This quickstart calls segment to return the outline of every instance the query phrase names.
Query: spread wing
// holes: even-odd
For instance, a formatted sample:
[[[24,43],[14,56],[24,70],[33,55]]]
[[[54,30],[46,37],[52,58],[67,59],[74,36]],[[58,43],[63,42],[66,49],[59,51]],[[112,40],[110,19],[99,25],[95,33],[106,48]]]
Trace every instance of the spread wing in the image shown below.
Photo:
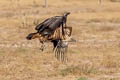
[[[53,17],[51,18],[49,18],[44,21],[35,27],[35,31],[36,30],[39,32],[41,32],[46,28],[53,22],[54,22],[55,18]]]
[[[47,19],[35,27],[35,30],[40,30],[47,22],[47,25],[50,20],[50,18]]]
[[[56,26],[54,25],[60,23],[61,19],[62,16],[54,16],[56,17],[52,17],[47,19],[35,27],[35,30],[39,30],[43,28],[50,27],[48,28],[53,28],[53,26]]]
[[[54,20],[49,26],[50,29],[54,30],[59,27],[63,24],[62,21],[63,23],[62,16],[57,16],[53,18],[55,19]]]
[[[65,32],[64,32],[64,23],[66,28],[66,21],[67,21],[67,16],[70,14],[70,12],[67,12],[64,16],[56,16],[47,19],[38,25],[36,26],[35,30],[37,30],[41,34],[43,32],[43,34],[45,33],[46,35],[48,32],[47,31],[49,31],[49,34],[51,32],[53,33],[56,29],[62,25],[62,34],[65,35]],[[47,29],[46,31],[45,29]],[[44,31],[44,32],[43,31]]]
[[[49,35],[53,34],[56,29],[62,25],[62,29],[63,27],[63,17],[61,16],[54,16],[56,17],[49,18],[42,22],[41,24],[37,25],[35,29],[41,34],[44,35]],[[63,31],[64,33],[64,30]]]

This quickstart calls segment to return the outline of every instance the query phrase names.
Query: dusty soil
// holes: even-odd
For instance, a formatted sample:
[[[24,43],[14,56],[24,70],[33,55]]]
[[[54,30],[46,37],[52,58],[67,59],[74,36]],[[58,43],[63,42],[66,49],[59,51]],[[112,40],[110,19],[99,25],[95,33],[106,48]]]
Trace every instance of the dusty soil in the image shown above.
[[[118,2],[110,0],[106,0],[102,1],[102,4],[99,4],[97,0],[48,0],[48,8],[44,8],[44,0],[1,0],[0,3],[0,59],[0,80],[120,80],[120,39],[120,27],[120,4],[118,0]],[[63,15],[63,13],[68,11],[72,12],[71,13],[71,14],[68,18],[68,20],[67,25],[73,27],[73,32],[72,37],[77,40],[77,42],[71,43],[70,42],[68,53],[68,57],[69,59],[67,63],[64,63],[57,61],[52,50],[52,45],[51,43],[47,43],[47,47],[45,51],[43,52],[40,51],[40,45],[41,45],[37,39],[30,41],[28,41],[24,38],[31,32],[35,32],[35,25],[41,22],[47,18],[58,15]]]

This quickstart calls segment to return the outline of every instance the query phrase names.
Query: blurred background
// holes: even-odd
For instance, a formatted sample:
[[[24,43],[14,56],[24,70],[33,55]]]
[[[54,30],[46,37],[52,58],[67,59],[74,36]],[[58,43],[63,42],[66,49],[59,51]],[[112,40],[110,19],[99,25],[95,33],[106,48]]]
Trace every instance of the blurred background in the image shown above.
[[[120,39],[120,12],[120,0],[0,0],[0,80],[119,80],[120,78]],[[52,51],[52,44],[48,42],[47,46],[46,51],[42,52],[39,50],[41,45],[37,39],[28,41],[24,38],[30,33],[35,31],[34,27],[46,19],[55,16],[61,16],[66,12],[72,12],[68,17],[67,25],[72,26],[73,30],[72,37],[78,41],[70,44],[68,52],[67,54],[69,59],[67,63],[62,63],[56,60]]]

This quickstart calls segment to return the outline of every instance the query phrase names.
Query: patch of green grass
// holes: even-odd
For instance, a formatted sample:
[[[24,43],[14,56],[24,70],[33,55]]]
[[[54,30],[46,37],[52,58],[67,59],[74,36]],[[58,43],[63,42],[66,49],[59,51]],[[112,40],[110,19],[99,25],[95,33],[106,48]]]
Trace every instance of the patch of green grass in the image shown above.
[[[112,2],[120,2],[120,0],[109,0]]]
[[[87,23],[91,23],[92,22],[97,23],[101,22],[101,20],[96,18],[97,19],[92,19],[85,22]]]
[[[73,72],[73,68],[69,67],[60,71],[62,72],[60,74],[63,76],[69,75],[68,74]]]
[[[0,48],[0,53],[5,53],[5,51],[1,49]]]
[[[20,53],[24,53],[28,52],[28,49],[27,48],[23,48],[21,47],[16,50],[16,51]]]
[[[85,77],[81,77],[76,80],[87,80],[89,79]]]
[[[77,50],[70,49],[69,52],[72,53],[81,53],[79,52],[81,51]]]
[[[70,75],[68,74],[76,75],[80,75],[84,74],[85,75],[96,74],[97,73],[97,69],[93,66],[90,66],[86,64],[82,64],[84,65],[73,66],[69,66],[66,68],[60,71],[62,72],[60,74],[63,76]]]
[[[115,78],[111,78],[113,79],[109,79],[112,80],[117,80]]]
[[[100,78],[100,80],[119,80],[116,78]]]

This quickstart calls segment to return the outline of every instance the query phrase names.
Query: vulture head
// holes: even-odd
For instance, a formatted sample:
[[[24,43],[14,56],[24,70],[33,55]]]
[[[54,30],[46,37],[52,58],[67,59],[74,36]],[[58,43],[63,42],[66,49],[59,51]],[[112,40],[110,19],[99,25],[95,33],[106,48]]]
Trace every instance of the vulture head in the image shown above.
[[[67,21],[67,17],[70,13],[71,12],[66,12],[62,18],[63,23],[66,23]]]
[[[63,15],[66,16],[67,16],[71,13],[69,12],[67,12]]]

